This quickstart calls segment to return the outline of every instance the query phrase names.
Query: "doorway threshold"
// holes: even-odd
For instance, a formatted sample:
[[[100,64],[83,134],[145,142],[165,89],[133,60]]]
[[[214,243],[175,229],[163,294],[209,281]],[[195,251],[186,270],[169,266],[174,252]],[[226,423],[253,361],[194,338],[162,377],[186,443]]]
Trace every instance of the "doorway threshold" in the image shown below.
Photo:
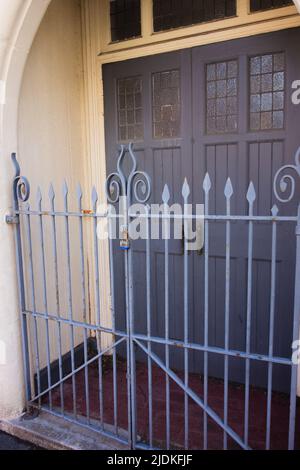
[[[12,435],[18,438],[32,443],[39,447],[50,450],[128,450],[129,446],[120,442],[112,437],[105,436],[95,430],[85,428],[77,424],[66,421],[62,418],[55,416],[41,410],[38,416],[32,419],[27,419],[25,414],[17,418],[9,420],[4,420],[0,421],[0,430]]]

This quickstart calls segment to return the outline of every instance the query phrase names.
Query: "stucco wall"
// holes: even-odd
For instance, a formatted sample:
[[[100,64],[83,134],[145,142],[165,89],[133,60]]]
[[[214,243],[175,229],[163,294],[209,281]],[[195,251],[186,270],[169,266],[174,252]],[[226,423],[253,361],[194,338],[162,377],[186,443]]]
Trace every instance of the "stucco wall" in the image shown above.
[[[41,24],[29,54],[24,73],[20,97],[18,124],[19,139],[18,156],[23,174],[29,179],[31,186],[30,204],[33,209],[37,207],[36,194],[39,185],[43,196],[43,208],[48,210],[50,206],[48,197],[49,183],[53,183],[56,194],[55,202],[58,210],[63,210],[62,187],[65,178],[69,188],[71,210],[77,210],[76,187],[79,181],[84,186],[83,178],[85,167],[84,137],[83,72],[80,0],[53,0],[50,5]],[[82,321],[79,244],[79,222],[70,219],[71,253],[73,292],[73,317]],[[65,220],[60,217],[57,222],[60,313],[67,318],[69,314],[68,305],[67,262],[65,230]],[[48,312],[56,315],[55,275],[52,251],[52,222],[50,217],[44,220],[47,294]],[[39,226],[36,216],[31,223],[33,246],[33,260],[34,264],[36,308],[40,313],[45,311],[44,305]],[[28,245],[25,231],[23,237],[25,256],[25,274],[27,285],[27,308],[33,311],[32,288],[29,273]],[[40,368],[46,365],[46,340],[45,321],[38,319]],[[58,357],[57,326],[50,323],[50,352],[52,361]],[[70,327],[62,326],[63,353],[70,350]],[[83,342],[82,331],[75,331],[76,343]],[[34,326],[31,321],[31,335]],[[34,370],[37,365],[33,359]]]

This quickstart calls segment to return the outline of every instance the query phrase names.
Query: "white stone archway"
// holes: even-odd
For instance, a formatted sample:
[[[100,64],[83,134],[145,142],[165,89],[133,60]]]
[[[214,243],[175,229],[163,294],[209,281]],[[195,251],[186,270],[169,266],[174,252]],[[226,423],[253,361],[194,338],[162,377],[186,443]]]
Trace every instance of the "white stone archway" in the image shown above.
[[[0,418],[17,415],[22,411],[24,404],[24,394],[21,347],[21,333],[20,329],[13,233],[13,227],[5,225],[5,216],[9,211],[11,203],[11,183],[13,172],[10,157],[11,151],[18,151],[18,140],[17,129],[19,96],[24,67],[37,30],[51,0],[2,0],[0,7],[0,129],[0,185],[1,189],[0,206],[0,215],[1,219],[0,228],[0,349],[2,353],[0,359]]]

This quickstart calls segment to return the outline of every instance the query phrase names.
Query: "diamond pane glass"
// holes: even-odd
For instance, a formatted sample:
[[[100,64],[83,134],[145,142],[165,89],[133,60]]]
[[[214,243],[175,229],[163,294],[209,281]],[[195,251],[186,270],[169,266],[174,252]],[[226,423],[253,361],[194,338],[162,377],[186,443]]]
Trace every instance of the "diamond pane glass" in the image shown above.
[[[253,131],[261,130],[280,129],[284,127],[284,100],[285,78],[285,54],[281,53],[268,54],[250,58],[250,129]]]
[[[232,133],[237,132],[238,124],[238,64],[237,60],[231,60],[207,65],[206,70],[206,126],[208,134]]]

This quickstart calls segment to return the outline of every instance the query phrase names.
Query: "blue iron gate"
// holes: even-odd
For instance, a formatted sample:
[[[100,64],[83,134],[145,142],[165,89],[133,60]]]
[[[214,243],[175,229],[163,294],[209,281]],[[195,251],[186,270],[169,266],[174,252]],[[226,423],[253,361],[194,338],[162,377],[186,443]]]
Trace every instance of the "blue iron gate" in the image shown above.
[[[169,211],[170,190],[166,184],[163,192],[161,210],[158,214],[147,203],[151,194],[151,181],[146,173],[138,170],[133,150],[130,146],[121,148],[116,172],[109,175],[105,184],[109,209],[99,213],[97,192],[93,188],[91,198],[92,210],[84,210],[82,191],[79,186],[76,195],[76,208],[71,211],[69,190],[65,182],[62,194],[63,210],[58,210],[55,203],[57,197],[51,184],[47,206],[38,188],[35,208],[30,202],[30,186],[28,180],[22,176],[15,154],[13,160],[16,170],[13,186],[13,213],[6,222],[15,224],[16,251],[22,330],[27,409],[37,408],[126,442],[133,448],[214,448],[217,437],[211,430],[213,425],[217,427],[222,437],[219,447],[249,449],[257,447],[251,424],[253,404],[261,392],[252,388],[251,371],[258,363],[265,366],[263,446],[267,449],[273,448],[274,430],[285,425],[272,411],[279,399],[274,390],[273,375],[276,368],[289,371],[289,393],[285,397],[286,433],[280,438],[279,447],[292,449],[299,444],[296,440],[297,422],[297,373],[299,365],[291,356],[299,338],[300,304],[300,204],[296,215],[280,215],[280,207],[297,196],[296,184],[300,175],[300,147],[295,158],[295,163],[279,168],[274,179],[274,197],[279,205],[274,204],[269,215],[255,215],[256,191],[251,181],[246,196],[249,212],[245,215],[232,215],[231,200],[234,190],[229,177],[224,188],[226,207],[225,214],[212,214],[210,210],[210,193],[212,186],[209,174],[203,179],[204,213],[200,215],[186,210],[190,194],[188,182],[183,182],[182,193],[183,212],[179,215]],[[182,338],[173,337],[171,328],[174,315],[169,302],[171,290],[169,252],[171,237],[166,235],[163,240],[162,284],[153,286],[151,272],[151,228],[154,223],[162,224],[166,234],[178,219],[183,226],[182,305],[177,306],[183,321]],[[269,225],[271,261],[270,265],[269,304],[265,312],[268,322],[267,353],[257,352],[251,344],[253,310],[254,266],[255,232],[261,223]],[[245,310],[245,348],[239,350],[232,348],[230,341],[231,320],[232,232],[239,222],[243,224],[248,249],[247,264],[247,288]],[[224,275],[225,294],[223,311],[224,327],[223,347],[209,342],[210,312],[210,231],[214,222],[224,233],[225,270]],[[202,325],[203,341],[193,341],[190,332],[190,265],[193,259],[189,247],[190,227],[198,220],[204,232],[204,245],[201,251],[204,273],[203,294],[204,315]],[[295,264],[290,266],[292,273],[284,272],[284,276],[292,276],[294,283],[294,308],[277,313],[277,306],[280,290],[277,257],[280,232],[291,226],[296,227],[296,235],[289,243],[294,246]],[[106,326],[101,308],[101,280],[98,272],[102,254],[99,250],[98,221],[108,222],[108,249],[110,257],[111,325]],[[282,314],[290,318],[292,326],[290,333],[290,356],[276,355],[277,316]],[[137,268],[133,255],[130,223],[137,220],[145,226],[144,244],[145,248],[145,262]],[[164,334],[159,336],[153,328],[152,315],[153,303],[163,302],[164,318]],[[240,360],[244,368],[244,382],[238,386],[231,383],[230,360]],[[146,279],[145,310],[137,310],[136,298],[139,275]],[[209,372],[209,362],[212,355],[222,361],[223,375],[215,383]],[[124,309],[120,323],[115,303],[118,278],[124,286]],[[176,441],[172,425],[176,419],[183,430],[181,443]],[[243,399],[239,407],[232,408],[230,394],[233,390]],[[182,353],[182,368],[174,367],[172,361],[174,351]],[[199,374],[189,370],[191,356],[199,358]],[[174,410],[174,385],[182,403],[182,411]],[[122,250],[122,267],[115,260],[115,249]],[[120,237],[113,239],[113,224],[118,221]],[[202,412],[196,421],[192,415],[197,408]],[[145,330],[139,326],[140,316],[145,318]],[[215,401],[212,386],[220,391]],[[138,384],[143,376],[145,389]],[[111,339],[103,345],[103,335]],[[241,415],[243,419],[242,428],[238,422]],[[118,211],[111,209],[119,203]]]

